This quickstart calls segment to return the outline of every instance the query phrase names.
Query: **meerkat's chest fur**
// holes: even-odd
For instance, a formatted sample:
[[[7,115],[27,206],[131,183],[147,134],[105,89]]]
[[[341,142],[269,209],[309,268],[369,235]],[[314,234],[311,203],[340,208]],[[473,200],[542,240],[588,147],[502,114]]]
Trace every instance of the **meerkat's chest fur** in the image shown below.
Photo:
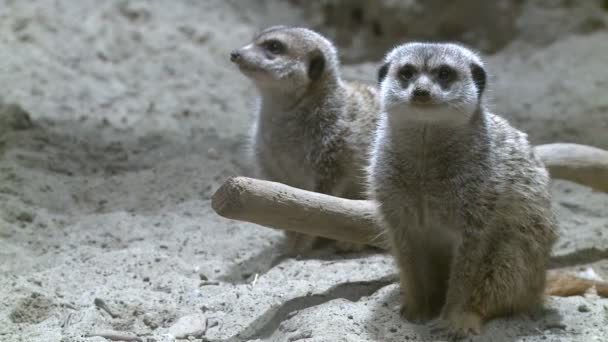
[[[434,231],[458,233],[467,226],[479,224],[490,215],[488,211],[492,206],[489,196],[492,176],[491,156],[485,147],[483,138],[465,130],[461,132],[439,129],[431,124],[419,124],[404,129],[386,131],[382,148],[379,152],[380,159],[375,167],[381,176],[376,185],[378,199],[383,203],[392,203],[382,208],[390,219],[402,221],[412,231],[430,235]]]
[[[289,112],[262,106],[255,132],[254,147],[256,155],[272,175],[274,179],[303,189],[314,190],[315,183],[322,173],[326,171],[325,168],[336,167],[333,163],[337,163],[335,156],[336,150],[343,149],[346,128],[338,113],[331,113],[331,109],[326,106],[305,106]]]

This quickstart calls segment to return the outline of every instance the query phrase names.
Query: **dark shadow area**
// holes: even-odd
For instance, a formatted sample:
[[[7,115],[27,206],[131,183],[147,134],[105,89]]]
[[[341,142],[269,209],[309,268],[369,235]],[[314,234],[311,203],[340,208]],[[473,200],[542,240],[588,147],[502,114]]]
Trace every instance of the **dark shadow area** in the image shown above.
[[[516,21],[522,9],[521,1],[514,1],[504,4],[479,0],[462,0],[447,2],[438,0],[426,1],[424,6],[420,6],[379,1],[354,0],[356,1],[344,0],[328,2],[322,5],[314,2],[296,0],[295,2],[311,15],[315,13],[321,13],[322,17],[316,29],[330,36],[337,44],[343,52],[343,62],[348,63],[358,63],[364,61],[377,61],[398,42],[410,40],[443,41],[461,41],[487,53],[495,52],[507,45],[514,39],[517,33]],[[485,13],[484,17],[476,15],[475,20],[470,20],[472,13]]]
[[[261,315],[239,334],[229,341],[247,341],[255,339],[261,339],[269,337],[278,328],[281,323],[289,318],[298,311],[328,302],[335,299],[342,298],[351,301],[357,301],[362,297],[371,295],[378,290],[394,282],[394,277],[388,277],[370,281],[356,282],[340,284],[333,287],[324,293],[301,297],[294,298],[284,303],[279,308],[274,308]]]

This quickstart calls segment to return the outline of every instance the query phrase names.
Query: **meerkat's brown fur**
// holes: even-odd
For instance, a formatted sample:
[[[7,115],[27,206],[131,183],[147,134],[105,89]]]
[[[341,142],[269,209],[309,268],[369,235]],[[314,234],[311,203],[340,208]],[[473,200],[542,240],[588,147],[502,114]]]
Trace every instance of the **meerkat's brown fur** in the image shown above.
[[[252,149],[259,177],[304,189],[352,199],[361,199],[365,197],[365,171],[366,161],[379,111],[376,89],[370,85],[343,81],[340,76],[338,57],[334,45],[320,34],[304,28],[278,26],[266,29],[245,46],[232,52],[231,58],[239,67],[242,72],[254,82],[261,95],[256,121],[252,131]],[[287,233],[290,249],[295,252],[305,252],[310,249],[315,241],[314,237],[296,233]],[[341,249],[359,249],[363,246],[340,242]]]
[[[450,335],[457,338],[480,332],[484,321],[494,317],[518,313],[537,308],[542,302],[547,264],[556,235],[554,215],[551,210],[548,173],[530,145],[525,134],[510,126],[507,121],[489,112],[484,105],[483,96],[486,85],[486,73],[480,57],[462,46],[451,44],[409,43],[396,48],[388,54],[379,72],[382,115],[370,166],[370,196],[379,202],[388,240],[400,271],[403,298],[402,313],[407,319],[425,321],[439,316],[435,326],[449,330]]]

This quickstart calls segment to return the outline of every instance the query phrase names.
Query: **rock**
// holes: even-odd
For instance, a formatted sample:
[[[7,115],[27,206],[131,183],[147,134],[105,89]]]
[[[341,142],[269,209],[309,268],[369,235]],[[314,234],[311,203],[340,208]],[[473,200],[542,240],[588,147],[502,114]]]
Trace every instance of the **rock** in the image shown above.
[[[219,160],[221,157],[217,150],[213,148],[209,148],[207,154],[208,158],[212,160]]]
[[[608,234],[606,234],[608,211],[608,196],[603,193],[594,191],[586,187],[566,181],[555,180],[552,185],[553,207],[558,220],[559,230],[559,238],[555,245],[552,260],[553,266],[562,266],[586,263],[601,259],[608,255]],[[579,204],[576,207],[572,206],[566,207],[558,203],[566,200]]]
[[[17,214],[16,218],[19,222],[20,221],[28,223],[32,223],[34,220],[34,214],[24,211]]]
[[[358,63],[368,61],[377,61],[398,42],[417,40],[428,40],[457,41],[468,45],[486,54],[493,54],[510,45],[515,41],[520,41],[537,46],[546,46],[562,38],[572,34],[590,33],[602,30],[608,25],[608,18],[602,9],[599,1],[568,1],[560,5],[550,0],[522,1],[504,1],[458,0],[447,2],[439,0],[415,1],[373,0],[345,0],[301,1],[296,0],[295,3],[304,10],[307,24],[320,31],[336,42],[340,50],[342,59],[346,63]],[[472,20],[471,13],[483,13]]]
[[[449,2],[434,0],[423,2],[383,0],[331,0],[322,2],[308,1],[299,1],[298,5],[304,9],[310,25],[327,35],[338,44],[343,60],[347,63],[353,63],[372,60],[378,60],[397,42],[408,40],[426,40],[433,39],[456,40],[464,42],[484,51],[496,51],[510,42],[516,35],[516,20],[521,9],[521,4],[514,2],[491,2],[480,0],[458,0]],[[470,16],[471,12],[484,12],[483,18],[477,15],[477,20],[472,21]]]
[[[45,320],[49,317],[54,303],[48,298],[40,293],[34,292],[29,296],[20,300],[9,314],[10,320],[14,323],[39,323]]]
[[[33,128],[33,124],[30,117],[29,113],[24,110],[20,105],[12,103],[7,104],[0,101],[0,135],[6,132],[16,130],[24,130]]]
[[[168,328],[168,333],[178,339],[183,339],[187,338],[191,336],[196,338],[201,336],[205,333],[207,324],[207,319],[205,315],[199,314],[193,314],[179,318],[172,326]]]
[[[567,37],[544,48],[534,49],[513,46],[512,50],[485,58],[492,78],[489,87],[489,103],[492,110],[510,120],[512,124],[528,133],[533,144],[552,143],[562,141],[589,145],[608,149],[608,97],[605,92],[608,87],[608,70],[605,66],[607,62],[595,57],[605,55],[604,45],[608,38],[608,32],[602,31],[591,35]]]

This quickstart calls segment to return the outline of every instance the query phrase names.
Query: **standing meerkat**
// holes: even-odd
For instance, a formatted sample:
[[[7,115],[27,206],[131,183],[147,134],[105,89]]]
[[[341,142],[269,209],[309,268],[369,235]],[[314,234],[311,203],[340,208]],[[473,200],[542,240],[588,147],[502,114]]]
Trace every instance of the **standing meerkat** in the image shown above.
[[[241,72],[254,82],[261,96],[256,121],[252,130],[252,150],[258,177],[303,189],[351,199],[365,199],[365,168],[379,112],[379,103],[376,89],[370,85],[343,81],[340,76],[337,52],[333,44],[323,36],[309,29],[283,26],[275,26],[262,31],[249,44],[231,52],[231,60],[238,65]],[[287,232],[288,246],[291,252],[301,253],[310,250],[317,238],[299,233]],[[338,247],[342,250],[360,250],[364,246],[339,242]]]
[[[542,301],[548,259],[556,236],[554,215],[551,210],[548,173],[540,160],[534,154],[525,134],[510,126],[507,121],[489,112],[484,105],[483,96],[486,83],[486,73],[480,57],[464,47],[452,44],[410,43],[398,47],[388,53],[379,71],[381,116],[372,154],[369,176],[371,197],[379,203],[388,238],[399,269],[403,299],[400,313],[409,320],[425,321],[440,315],[434,323],[436,328],[447,329],[450,336],[457,338],[473,333],[480,333],[483,322],[494,317],[523,312],[539,307]]]

